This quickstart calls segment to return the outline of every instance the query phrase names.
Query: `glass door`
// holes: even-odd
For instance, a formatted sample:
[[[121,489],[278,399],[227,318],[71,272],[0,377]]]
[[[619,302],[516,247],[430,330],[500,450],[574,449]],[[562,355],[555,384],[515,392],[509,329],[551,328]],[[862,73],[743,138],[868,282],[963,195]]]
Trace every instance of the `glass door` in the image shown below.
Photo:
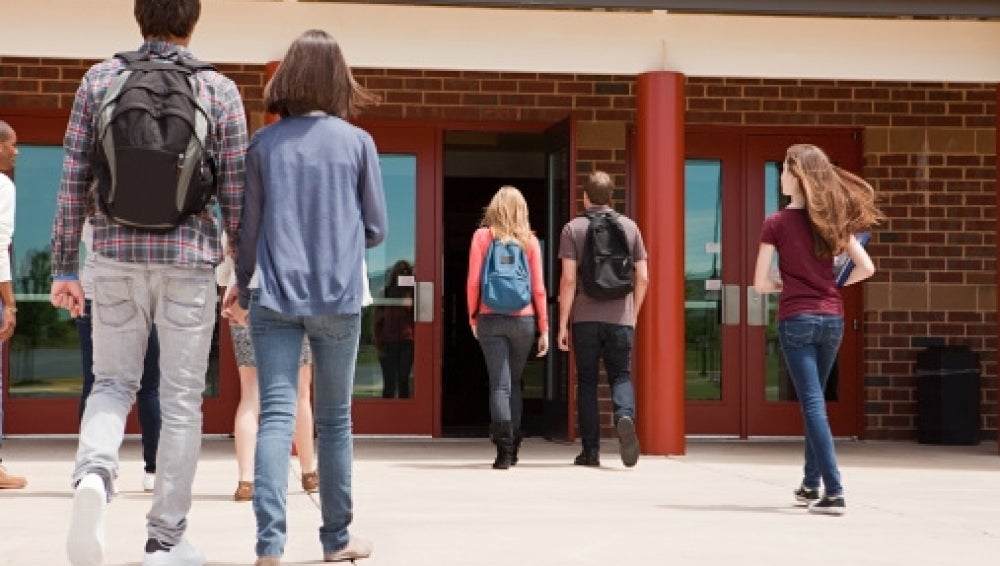
[[[432,128],[381,126],[368,129],[377,145],[387,205],[388,230],[385,242],[366,251],[366,262],[373,304],[364,308],[354,391],[353,414],[355,432],[365,434],[435,434],[435,399],[439,398],[434,376],[438,372],[436,329],[440,324],[439,274],[441,265],[433,249],[437,233],[439,204],[435,197],[435,132]]]
[[[741,144],[738,138],[711,133],[687,132],[686,137],[687,156],[685,164],[685,361],[686,429],[690,434],[735,435],[740,431],[742,408],[741,397],[744,342],[741,332],[740,247],[740,232],[744,193],[740,189]]]
[[[786,369],[776,331],[777,295],[759,296],[753,291],[752,282],[762,220],[786,204],[780,195],[780,167],[789,144],[810,142],[823,148],[842,168],[860,170],[860,143],[854,130],[786,131],[771,133],[744,129],[708,128],[687,131],[687,156],[685,168],[686,384],[687,431],[692,434],[735,436],[796,436],[802,434],[800,409]],[[860,432],[860,336],[861,288],[856,286],[843,291],[846,327],[844,343],[827,392],[829,418],[836,435],[853,436]]]
[[[50,240],[62,167],[62,141],[69,116],[69,110],[56,111],[23,109],[0,112],[18,133],[20,154],[13,177],[17,188],[16,219],[12,250],[12,270],[14,289],[19,308],[18,325],[14,335],[3,346],[4,362],[3,385],[4,432],[8,434],[75,434],[78,430],[78,411],[82,381],[81,357],[75,323],[66,311],[52,307],[49,301],[51,283]],[[207,433],[228,433],[232,431],[233,415],[240,396],[235,364],[219,364],[220,356],[227,353],[228,329],[217,323],[211,350],[203,405],[204,419],[203,430]],[[134,410],[128,421],[126,433],[138,433],[138,425]]]

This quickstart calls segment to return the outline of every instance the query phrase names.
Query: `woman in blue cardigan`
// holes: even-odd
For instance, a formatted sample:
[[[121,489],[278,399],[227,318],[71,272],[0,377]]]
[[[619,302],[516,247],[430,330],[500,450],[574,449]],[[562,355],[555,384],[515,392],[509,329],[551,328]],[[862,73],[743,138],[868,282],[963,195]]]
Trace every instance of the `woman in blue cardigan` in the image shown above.
[[[365,248],[378,245],[386,236],[386,209],[377,151],[371,136],[345,119],[377,98],[356,83],[336,41],[324,31],[310,29],[294,41],[264,92],[267,111],[281,115],[282,119],[255,132],[248,150],[245,200],[237,256],[238,301],[226,305],[236,322],[249,322],[258,368],[261,407],[255,459],[254,510],[257,522],[257,566],[279,565],[287,536],[286,505],[288,469],[296,409],[299,358],[304,335],[313,351],[318,464],[322,525],[319,531],[324,561],[353,560],[371,555],[372,543],[348,534],[353,515],[351,489],[352,445],[351,406],[364,286],[362,265]],[[259,291],[251,301],[248,285],[256,264],[259,275]]]

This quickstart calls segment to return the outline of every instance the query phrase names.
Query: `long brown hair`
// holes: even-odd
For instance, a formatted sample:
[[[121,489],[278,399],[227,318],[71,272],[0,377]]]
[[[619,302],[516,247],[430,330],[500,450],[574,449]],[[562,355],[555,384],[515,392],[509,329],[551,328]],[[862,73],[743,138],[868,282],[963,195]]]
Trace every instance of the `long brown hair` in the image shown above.
[[[264,100],[267,111],[283,116],[300,115],[319,110],[331,115],[346,119],[355,115],[361,108],[379,102],[379,97],[356,82],[336,40],[325,31],[313,29],[305,32],[293,41],[275,73],[265,87]]]
[[[784,165],[799,181],[805,200],[806,208],[814,235],[814,251],[818,257],[829,257],[843,253],[853,234],[868,230],[886,218],[875,204],[875,192],[872,186],[860,177],[833,164],[821,148],[808,144],[796,144],[787,149]]]
[[[481,226],[490,228],[494,237],[505,241],[516,240],[523,250],[527,250],[533,236],[529,221],[527,204],[521,192],[513,186],[505,185],[500,188],[490,201],[489,205],[485,208]]]

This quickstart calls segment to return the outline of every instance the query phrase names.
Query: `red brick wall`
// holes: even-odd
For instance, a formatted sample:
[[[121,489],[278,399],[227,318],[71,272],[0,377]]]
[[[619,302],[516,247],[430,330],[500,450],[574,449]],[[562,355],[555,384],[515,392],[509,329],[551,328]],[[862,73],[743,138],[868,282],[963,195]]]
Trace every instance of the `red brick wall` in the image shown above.
[[[981,354],[983,362],[983,421],[991,436],[996,436],[997,395],[996,257],[996,91],[994,85],[851,81],[752,79],[689,77],[686,91],[688,124],[865,127],[865,176],[877,187],[889,218],[872,247],[879,272],[867,288],[865,371],[866,433],[869,438],[910,439],[916,436],[916,394],[913,373],[916,353],[928,339],[967,345]],[[625,76],[375,69],[356,69],[358,81],[382,95],[384,102],[367,116],[398,119],[558,121],[571,112],[581,123],[613,123],[624,127],[634,121],[634,77]],[[92,61],[0,57],[0,107],[69,108],[79,79]],[[626,144],[615,141],[580,148],[576,157],[580,176],[596,167],[610,171],[624,187],[627,165]],[[219,69],[239,83],[253,129],[263,124],[263,65],[219,65]]]

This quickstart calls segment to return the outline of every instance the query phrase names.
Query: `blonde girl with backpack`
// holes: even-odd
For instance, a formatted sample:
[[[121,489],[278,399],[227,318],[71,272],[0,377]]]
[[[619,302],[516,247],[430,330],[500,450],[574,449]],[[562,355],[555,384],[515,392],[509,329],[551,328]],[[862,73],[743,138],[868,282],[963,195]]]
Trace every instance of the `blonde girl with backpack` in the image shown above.
[[[549,347],[545,286],[540,245],[529,224],[527,204],[521,192],[513,186],[502,186],[485,209],[483,218],[471,241],[467,282],[467,302],[471,331],[480,343],[488,370],[490,395],[491,439],[497,449],[493,469],[507,469],[518,462],[518,451],[523,435],[521,428],[522,408],[522,374],[537,332],[536,356],[544,357]],[[501,313],[483,300],[484,266],[495,240],[525,257],[530,281],[530,295],[525,306],[516,310]]]

